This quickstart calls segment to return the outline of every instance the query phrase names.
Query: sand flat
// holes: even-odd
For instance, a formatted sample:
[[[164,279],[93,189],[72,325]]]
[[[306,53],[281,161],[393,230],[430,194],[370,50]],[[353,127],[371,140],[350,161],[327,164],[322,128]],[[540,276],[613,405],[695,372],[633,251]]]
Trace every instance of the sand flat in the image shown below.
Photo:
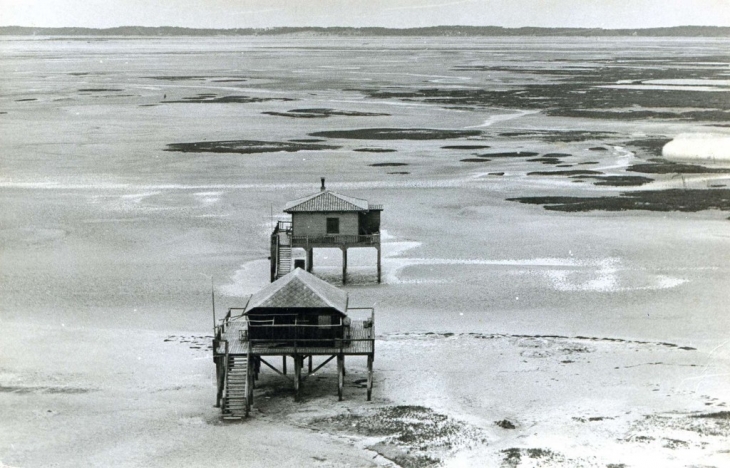
[[[536,158],[498,158],[475,165],[459,161],[483,152],[557,154],[575,170],[591,169],[597,177],[626,177],[630,167],[661,157],[651,145],[630,144],[641,139],[660,141],[700,131],[727,108],[706,93],[689,108],[684,94],[660,101],[650,92],[639,105],[685,116],[627,119],[607,111],[632,107],[621,99],[592,117],[550,113],[539,107],[568,91],[579,97],[595,86],[615,84],[622,77],[586,75],[611,60],[630,60],[639,80],[688,86],[676,75],[687,69],[683,39],[395,38],[282,38],[191,38],[21,41],[2,38],[0,113],[0,388],[0,462],[9,466],[229,466],[245,459],[248,466],[392,466],[393,461],[439,459],[447,466],[563,466],[726,465],[727,407],[730,401],[729,289],[730,240],[726,210],[558,212],[507,200],[520,197],[615,197],[628,190],[711,190],[730,181],[725,174],[651,174],[652,181],[638,188],[573,183],[569,175],[527,175],[547,168]],[[211,331],[210,276],[215,282],[218,315],[268,283],[268,235],[286,201],[317,191],[321,175],[333,189],[383,205],[383,285],[373,283],[375,250],[352,249],[348,287],[352,305],[376,308],[378,337],[373,403],[365,403],[362,361],[349,363],[345,402],[336,402],[336,375],[329,367],[306,382],[302,403],[272,372],[262,374],[251,419],[224,425],[216,408],[209,342]],[[375,165],[390,161],[381,154],[354,150],[383,147],[383,140],[328,138],[313,143],[342,148],[248,154],[164,151],[175,142],[280,141],[307,140],[314,133],[385,129],[442,129],[450,139],[388,139],[387,146],[410,173],[394,177]],[[433,450],[395,431],[376,436],[344,430],[336,423],[349,414],[376,421],[409,405],[427,408],[397,427],[413,435],[417,424],[443,420],[465,429]],[[339,250],[316,251],[315,274],[338,285],[341,268]],[[727,52],[726,39],[692,39],[698,63]],[[278,115],[293,109],[336,109],[327,119],[293,119]],[[647,55],[661,60],[666,77],[640,65]],[[697,68],[703,80],[715,79],[719,67]],[[460,82],[474,89],[442,87]],[[79,93],[80,89],[123,90]]]

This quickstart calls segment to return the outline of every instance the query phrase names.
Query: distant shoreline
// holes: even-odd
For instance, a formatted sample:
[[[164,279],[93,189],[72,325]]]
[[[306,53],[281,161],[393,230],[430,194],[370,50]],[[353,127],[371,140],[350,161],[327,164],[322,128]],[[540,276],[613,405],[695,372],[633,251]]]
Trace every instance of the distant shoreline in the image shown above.
[[[262,36],[295,35],[370,37],[374,36],[395,37],[421,36],[442,37],[527,37],[531,36],[542,37],[574,36],[581,37],[730,37],[730,27],[710,26],[683,26],[637,29],[562,28],[529,27],[509,28],[493,26],[441,26],[401,29],[374,27],[355,28],[351,27],[282,27],[259,29],[249,28],[227,29],[211,29],[176,27],[153,27],[127,26],[101,29],[95,28],[66,27],[54,28],[12,26],[1,26],[0,35],[7,36],[140,36],[153,37],[196,36]]]

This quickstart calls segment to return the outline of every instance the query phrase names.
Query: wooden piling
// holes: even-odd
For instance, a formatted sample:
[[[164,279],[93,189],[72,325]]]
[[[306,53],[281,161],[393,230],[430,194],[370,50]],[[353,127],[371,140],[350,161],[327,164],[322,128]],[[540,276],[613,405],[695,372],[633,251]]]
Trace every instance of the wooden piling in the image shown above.
[[[343,285],[345,285],[347,280],[347,247],[343,247],[342,250],[342,279]]]
[[[377,282],[381,284],[381,250],[380,245],[378,245],[377,250]]]
[[[282,357],[282,374],[285,375],[287,374],[287,368],[286,355],[285,355],[283,356]]]
[[[340,354],[337,358],[338,370],[338,401],[342,401],[343,397],[344,375],[344,355]]]
[[[307,263],[306,267],[306,271],[311,272],[312,272],[313,268],[313,248],[310,248],[306,250],[306,263]]]
[[[371,401],[373,381],[373,367],[374,355],[370,354],[367,358],[367,373],[368,371],[367,380],[367,401]]]
[[[312,373],[313,365],[313,359],[312,355],[309,355],[308,360],[308,373],[310,374]]]
[[[301,377],[302,359],[298,356],[294,356],[295,376],[294,375],[295,398],[298,399],[300,394],[301,381]]]

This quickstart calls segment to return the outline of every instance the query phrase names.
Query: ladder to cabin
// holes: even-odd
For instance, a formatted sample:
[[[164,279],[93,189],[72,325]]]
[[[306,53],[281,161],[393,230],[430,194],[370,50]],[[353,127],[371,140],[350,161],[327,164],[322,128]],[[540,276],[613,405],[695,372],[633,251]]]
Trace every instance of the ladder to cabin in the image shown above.
[[[249,364],[248,358],[244,355],[229,355],[226,376],[225,392],[222,403],[222,411],[224,419],[240,419],[248,416],[250,405],[251,383]]]
[[[278,261],[276,279],[280,278],[291,272],[292,266],[292,256],[291,241],[289,237],[280,235],[278,241]]]

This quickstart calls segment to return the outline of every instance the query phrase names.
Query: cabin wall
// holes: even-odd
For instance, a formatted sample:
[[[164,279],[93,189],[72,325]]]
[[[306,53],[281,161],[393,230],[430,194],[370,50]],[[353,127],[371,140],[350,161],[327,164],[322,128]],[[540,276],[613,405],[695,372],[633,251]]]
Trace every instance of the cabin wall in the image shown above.
[[[334,213],[292,213],[292,228],[294,236],[306,236],[312,238],[327,236],[327,218],[339,218],[339,234],[344,235],[359,235],[359,216],[357,212],[336,212]]]
[[[249,338],[255,340],[280,340],[293,343],[296,339],[301,346],[307,343],[300,340],[332,340],[343,337],[343,327],[318,326],[322,325],[329,325],[340,324],[344,316],[334,309],[303,309],[294,311],[290,309],[253,309],[247,313],[249,320]],[[327,346],[333,344],[316,341],[309,344],[320,346]],[[300,324],[315,325],[294,327],[295,320]],[[272,321],[274,326],[268,326],[261,321]]]

